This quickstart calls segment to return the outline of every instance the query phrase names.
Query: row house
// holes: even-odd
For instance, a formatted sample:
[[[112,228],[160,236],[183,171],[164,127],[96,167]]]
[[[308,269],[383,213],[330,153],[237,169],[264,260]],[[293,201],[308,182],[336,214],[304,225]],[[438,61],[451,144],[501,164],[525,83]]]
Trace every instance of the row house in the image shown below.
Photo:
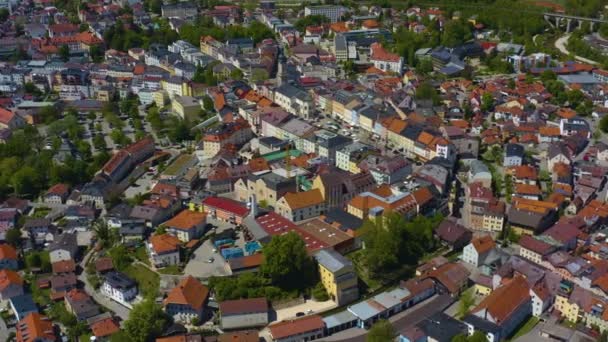
[[[214,130],[207,132],[203,138],[203,149],[202,153],[205,158],[211,158],[217,154],[228,145],[239,146],[249,141],[252,137],[252,133],[250,125],[244,119],[237,119],[236,121],[224,124]]]

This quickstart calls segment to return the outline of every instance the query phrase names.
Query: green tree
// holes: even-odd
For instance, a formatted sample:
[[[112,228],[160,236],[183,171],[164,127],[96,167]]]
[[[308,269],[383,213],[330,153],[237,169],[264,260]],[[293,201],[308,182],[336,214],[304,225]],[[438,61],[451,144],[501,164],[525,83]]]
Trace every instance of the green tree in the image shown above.
[[[131,254],[124,245],[117,245],[112,248],[108,251],[108,255],[111,257],[114,266],[117,270],[122,271],[128,267],[132,263],[133,259],[131,256]]]
[[[168,322],[167,318],[161,307],[151,299],[145,299],[144,301],[135,305],[129,314],[129,318],[125,321],[123,330],[131,341],[136,342],[146,342],[152,340],[161,334]]]
[[[308,254],[304,242],[297,234],[290,232],[288,234],[273,236],[270,242],[263,247],[264,260],[260,269],[261,273],[271,279],[272,283],[284,289],[301,289],[315,283],[316,274],[315,265],[312,259]]]
[[[367,335],[366,342],[389,342],[394,341],[396,335],[396,331],[390,322],[386,320],[380,320],[373,324],[369,331]]]
[[[494,99],[492,94],[488,92],[487,92],[483,94],[482,97],[481,109],[486,112],[492,110],[492,109],[494,106]]]
[[[58,53],[61,59],[65,62],[66,62],[69,60],[70,56],[70,50],[68,45],[63,45],[59,48]]]
[[[107,248],[111,247],[115,241],[115,237],[112,231],[108,226],[108,225],[101,221],[96,221],[93,225],[93,231],[96,237],[102,245],[102,247]]]
[[[205,111],[207,111],[211,112],[215,110],[214,103],[210,96],[206,95],[203,98],[203,107]]]
[[[255,83],[256,82],[260,82],[269,79],[269,75],[267,70],[258,68],[257,68],[253,70],[251,74],[251,81]]]
[[[463,20],[451,20],[453,21],[448,21],[445,25],[441,40],[443,45],[449,47],[453,47],[461,44],[473,38],[472,33],[472,27],[470,23]]]
[[[6,232],[5,239],[7,243],[17,248],[21,246],[22,239],[21,241],[21,231],[17,228],[12,228],[14,229],[10,229]]]
[[[463,319],[470,311],[471,307],[475,304],[475,299],[471,290],[470,290],[463,292],[460,298],[459,304],[458,307],[457,316],[459,319]]]
[[[608,133],[608,115],[606,115],[602,117],[600,121],[599,126],[602,132],[607,133]]]
[[[231,79],[236,80],[242,80],[244,75],[243,76],[243,72],[240,69],[236,68],[235,69],[231,71],[230,76]]]
[[[304,32],[307,26],[316,26],[320,25],[324,23],[329,23],[330,19],[324,15],[311,15],[300,18],[296,21],[294,25],[300,32]]]
[[[313,298],[318,301],[325,301],[329,300],[329,296],[325,287],[322,282],[318,282],[316,286],[313,288],[312,293]]]

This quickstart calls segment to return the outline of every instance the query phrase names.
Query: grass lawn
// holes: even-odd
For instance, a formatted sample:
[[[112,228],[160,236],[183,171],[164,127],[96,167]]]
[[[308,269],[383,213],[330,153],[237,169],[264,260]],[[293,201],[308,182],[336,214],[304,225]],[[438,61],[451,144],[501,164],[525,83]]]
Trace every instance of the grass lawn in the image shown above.
[[[126,268],[124,273],[136,280],[140,292],[145,296],[154,296],[158,293],[160,280],[159,275],[150,270],[144,266],[137,264],[132,264]]]
[[[82,342],[90,342],[90,338],[93,336],[92,333],[87,333],[85,334],[84,334],[79,337],[79,341]]]
[[[513,341],[526,334],[532,330],[536,325],[539,321],[539,318],[533,316],[533,317],[529,318],[525,323],[521,325],[510,340],[511,341]]]
[[[51,212],[51,208],[41,207],[40,208],[36,208],[33,214],[32,215],[33,218],[45,218],[47,214]]]
[[[150,266],[150,261],[148,256],[147,251],[145,246],[139,246],[135,251],[135,257],[140,261],[144,263],[149,266]]]
[[[173,265],[160,269],[158,269],[158,272],[162,274],[174,275],[178,275],[182,274],[182,273],[177,265]]]

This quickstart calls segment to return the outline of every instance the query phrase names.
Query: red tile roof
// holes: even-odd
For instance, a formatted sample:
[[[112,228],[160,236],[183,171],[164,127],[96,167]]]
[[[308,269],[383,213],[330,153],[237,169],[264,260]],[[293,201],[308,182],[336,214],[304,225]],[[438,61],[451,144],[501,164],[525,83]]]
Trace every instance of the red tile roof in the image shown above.
[[[105,337],[109,336],[119,331],[120,331],[120,327],[118,323],[112,318],[106,318],[95,322],[90,325],[91,330],[92,330],[94,335],[98,338]]]
[[[178,251],[180,244],[181,246],[181,241],[176,237],[172,235],[168,234],[163,234],[161,235],[153,235],[150,237],[150,241],[152,248],[156,253],[161,254],[171,252]]]
[[[16,338],[17,342],[29,342],[39,340],[37,339],[48,341],[55,341],[56,337],[54,333],[52,321],[46,317],[38,313],[31,313],[17,323],[16,328]]]
[[[163,302],[165,306],[171,304],[187,305],[196,310],[200,310],[207,299],[209,293],[209,289],[192,276],[183,279],[176,287],[171,290]]]
[[[219,303],[219,309],[222,315],[235,315],[249,313],[253,313],[268,312],[268,302],[266,298],[253,298],[251,299],[246,299],[232,300],[226,301]]]
[[[203,200],[202,205],[207,206],[231,213],[239,217],[245,217],[249,213],[249,209],[242,203],[234,200],[222,197],[208,197]]]
[[[1,270],[0,271],[0,292],[3,291],[12,285],[22,285],[23,281],[19,274],[14,271],[5,269]]]
[[[194,228],[199,225],[204,224],[205,220],[206,222],[207,213],[194,211],[190,210],[183,210],[174,217],[168,221],[164,223],[167,227],[183,230],[189,230]]]
[[[10,259],[11,260],[17,260],[17,253],[15,248],[10,245],[6,244],[0,244],[0,260]]]
[[[521,276],[517,276],[511,281],[495,290],[485,298],[482,301],[472,312],[474,314],[486,309],[487,315],[493,317],[496,324],[500,326],[524,303],[530,300],[529,287],[525,279]]]
[[[291,336],[297,335],[316,330],[320,330],[324,329],[325,325],[323,321],[321,316],[317,315],[312,315],[300,319],[294,320],[283,321],[270,326],[269,327],[272,337],[276,340],[285,338]]]

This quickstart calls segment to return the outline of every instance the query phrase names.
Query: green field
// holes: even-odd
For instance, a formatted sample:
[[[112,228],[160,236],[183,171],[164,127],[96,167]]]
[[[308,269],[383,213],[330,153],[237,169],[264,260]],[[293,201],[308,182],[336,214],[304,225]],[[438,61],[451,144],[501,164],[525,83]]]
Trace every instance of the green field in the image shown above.
[[[144,266],[137,264],[132,264],[126,268],[124,273],[136,280],[138,285],[139,291],[143,296],[148,297],[155,297],[158,293],[160,280],[159,275],[150,270]]]

